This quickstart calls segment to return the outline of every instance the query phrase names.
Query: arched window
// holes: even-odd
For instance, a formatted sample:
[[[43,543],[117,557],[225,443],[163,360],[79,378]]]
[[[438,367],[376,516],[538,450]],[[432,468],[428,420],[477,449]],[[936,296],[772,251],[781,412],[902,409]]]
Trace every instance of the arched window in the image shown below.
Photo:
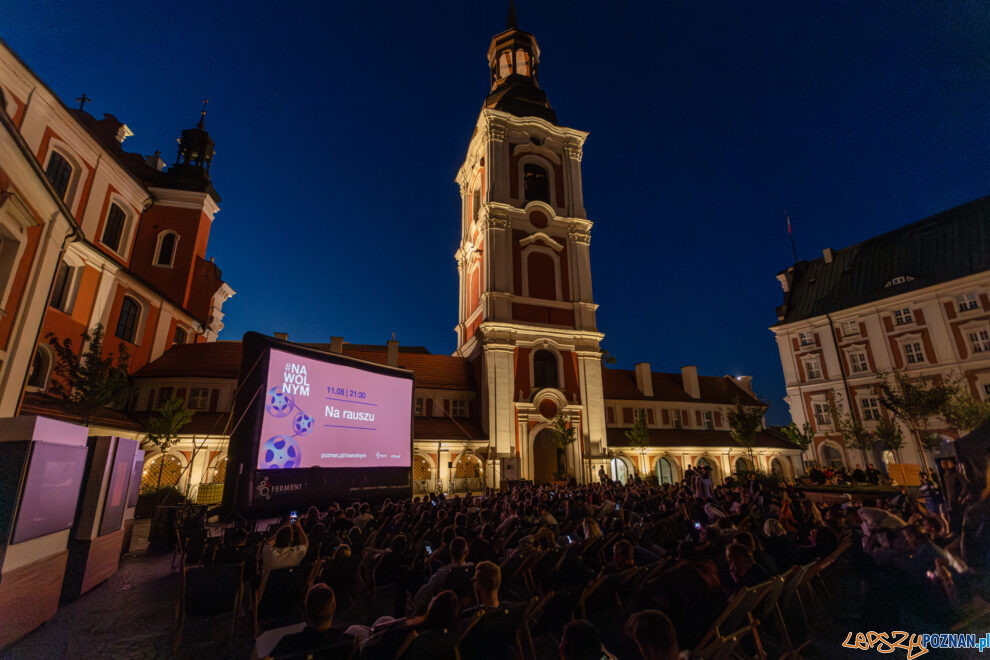
[[[30,375],[27,384],[29,386],[38,388],[43,390],[46,387],[52,366],[52,355],[49,349],[43,345],[39,345],[36,349],[32,362]]]
[[[211,483],[224,483],[228,462],[227,456],[225,456],[217,460],[211,475]]]
[[[738,458],[735,463],[735,469],[737,474],[745,474],[749,472],[750,468],[749,464],[747,460],[743,458]]]
[[[482,476],[483,468],[480,460],[476,455],[466,453],[461,455],[455,468],[454,478],[479,478]]]
[[[54,189],[61,199],[65,200],[73,170],[69,162],[59,153],[52,151],[46,169],[46,176]]]
[[[550,202],[549,183],[549,178],[546,170],[542,167],[533,163],[527,163],[523,165],[524,185],[524,199],[527,201],[537,201]]]
[[[841,453],[837,449],[830,445],[825,445],[822,449],[823,463],[824,461],[825,466],[835,468],[843,468],[844,464]]]
[[[541,349],[536,352],[533,357],[534,377],[533,387],[537,388],[554,387],[559,387],[558,380],[558,368],[556,356],[550,351]]]
[[[159,454],[146,463],[142,473],[141,491],[154,491],[161,487],[172,487],[177,485],[182,472],[182,464],[178,457],[170,454],[163,455]]]
[[[135,339],[141,308],[139,303],[129,296],[125,296],[122,301],[118,322],[116,327],[115,336],[118,338],[131,343],[135,343]]]
[[[613,458],[611,461],[612,478],[616,481],[624,485],[627,483],[629,475],[628,472],[628,468],[624,460],[617,458]]]
[[[658,480],[661,485],[672,484],[674,483],[673,471],[670,462],[665,458],[660,457],[657,461],[655,467]]]
[[[175,232],[167,231],[159,235],[156,253],[153,263],[155,266],[166,267],[172,267],[174,259],[178,236]]]
[[[173,342],[175,344],[182,344],[186,343],[187,339],[187,334],[186,330],[181,327],[177,326],[174,333]]]
[[[783,466],[781,462],[778,458],[773,458],[771,462],[771,473],[775,476],[779,478],[784,478],[785,476],[784,470]]]
[[[115,252],[119,253],[121,246],[121,242],[126,222],[126,213],[116,203],[111,203],[107,216],[101,241],[106,246]]]

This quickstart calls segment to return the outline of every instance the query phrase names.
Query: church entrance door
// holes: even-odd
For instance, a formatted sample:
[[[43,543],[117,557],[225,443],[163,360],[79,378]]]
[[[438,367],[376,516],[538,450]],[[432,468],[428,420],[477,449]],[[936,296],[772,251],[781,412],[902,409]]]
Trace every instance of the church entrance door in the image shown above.
[[[542,484],[553,480],[553,473],[561,470],[562,454],[554,442],[552,432],[548,427],[539,432],[534,440],[533,453],[533,484]]]

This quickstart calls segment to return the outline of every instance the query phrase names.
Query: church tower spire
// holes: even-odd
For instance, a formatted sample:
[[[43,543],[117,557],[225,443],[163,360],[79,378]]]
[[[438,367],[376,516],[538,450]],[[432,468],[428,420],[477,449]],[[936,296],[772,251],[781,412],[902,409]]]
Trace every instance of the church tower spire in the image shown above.
[[[506,29],[492,38],[487,55],[489,64],[491,89],[483,107],[501,110],[519,116],[535,116],[557,124],[557,117],[550,105],[545,92],[539,87],[538,72],[540,53],[535,36],[519,28],[514,3],[510,2]]]
[[[479,116],[458,176],[461,194],[460,245],[455,255],[460,281],[457,354],[473,362],[481,384],[481,422],[488,434],[490,459],[518,459],[518,476],[542,483],[564,470],[582,481],[590,479],[587,457],[600,456],[605,440],[605,427],[600,342],[590,268],[591,221],[587,217],[583,201],[581,163],[587,133],[560,125],[538,81],[540,51],[535,37],[519,28],[514,5],[510,5],[506,29],[493,37],[488,50],[491,89]],[[558,452],[549,424],[560,413],[575,427],[579,441]]]

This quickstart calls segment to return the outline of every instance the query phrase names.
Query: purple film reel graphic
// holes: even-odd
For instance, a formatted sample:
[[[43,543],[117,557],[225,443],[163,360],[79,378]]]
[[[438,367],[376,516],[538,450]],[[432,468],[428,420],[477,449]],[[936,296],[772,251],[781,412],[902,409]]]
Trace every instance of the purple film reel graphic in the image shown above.
[[[291,395],[285,392],[279,387],[273,387],[267,392],[265,408],[267,412],[274,417],[281,418],[288,416],[295,407],[294,401]]]
[[[293,420],[294,436],[301,436],[306,435],[311,432],[314,426],[315,422],[314,418],[306,413],[300,410]]]
[[[300,466],[301,452],[298,444],[292,438],[280,435],[276,435],[265,441],[261,448],[261,462],[263,469],[286,469]]]

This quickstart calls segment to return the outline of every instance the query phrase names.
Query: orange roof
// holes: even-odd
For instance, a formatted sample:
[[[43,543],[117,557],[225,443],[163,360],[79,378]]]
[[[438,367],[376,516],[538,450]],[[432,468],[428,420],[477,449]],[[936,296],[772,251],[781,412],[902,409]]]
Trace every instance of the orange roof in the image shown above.
[[[685,391],[681,373],[652,372],[653,390],[654,394],[651,398],[643,395],[637,387],[635,370],[614,369],[602,367],[604,399],[638,400],[711,403],[733,405],[738,397],[744,405],[766,405],[740,386],[730,377],[698,376],[700,394],[700,398],[694,399]]]
[[[66,410],[60,400],[46,394],[35,392],[25,392],[20,409],[20,415],[39,415],[65,421],[81,424],[83,418]],[[105,409],[91,418],[90,425],[107,427],[130,431],[145,431],[144,427],[123,412],[109,409]]]
[[[242,343],[238,341],[219,341],[210,343],[174,345],[161,356],[134,374],[135,378],[164,378],[169,377],[238,379],[242,353]],[[465,390],[476,391],[474,373],[466,358],[431,354],[421,347],[409,347],[407,352],[400,345],[398,367],[414,372],[415,386],[425,388]],[[344,343],[343,355],[385,365],[387,361],[386,346],[351,345]],[[328,351],[329,344],[302,344],[301,345]]]

